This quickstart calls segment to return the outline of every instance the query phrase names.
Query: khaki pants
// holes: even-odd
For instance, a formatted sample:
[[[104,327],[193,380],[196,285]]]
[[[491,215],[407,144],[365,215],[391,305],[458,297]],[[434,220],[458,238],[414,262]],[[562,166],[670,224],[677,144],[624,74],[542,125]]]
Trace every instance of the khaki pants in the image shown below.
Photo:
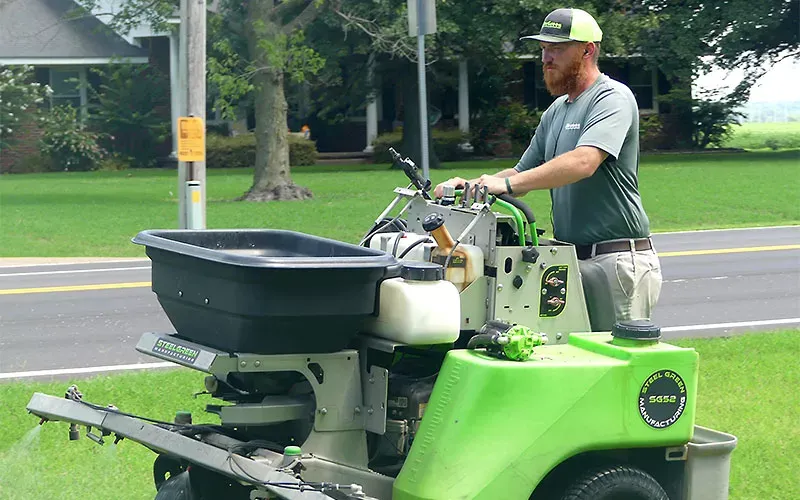
[[[652,311],[659,298],[662,282],[660,263],[655,249],[645,251],[610,253],[579,261],[582,282],[592,329],[594,331],[610,331],[616,321],[639,319],[650,319]]]

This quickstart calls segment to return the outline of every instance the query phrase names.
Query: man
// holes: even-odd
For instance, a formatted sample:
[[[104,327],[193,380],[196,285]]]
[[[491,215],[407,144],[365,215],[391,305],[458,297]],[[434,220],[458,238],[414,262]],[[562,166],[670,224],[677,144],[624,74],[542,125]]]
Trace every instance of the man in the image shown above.
[[[550,94],[559,96],[544,113],[529,146],[515,167],[469,181],[487,187],[490,193],[520,195],[535,189],[549,189],[552,197],[554,236],[556,240],[575,245],[592,327],[596,331],[610,331],[615,321],[649,318],[660,293],[662,279],[659,260],[650,239],[649,221],[643,209],[638,189],[639,133],[638,108],[631,89],[599,72],[597,64],[602,32],[594,18],[580,9],[557,9],[546,17],[538,35],[522,37],[540,41],[545,82]],[[435,195],[440,198],[444,184],[463,187],[466,179],[456,177],[435,187]]]

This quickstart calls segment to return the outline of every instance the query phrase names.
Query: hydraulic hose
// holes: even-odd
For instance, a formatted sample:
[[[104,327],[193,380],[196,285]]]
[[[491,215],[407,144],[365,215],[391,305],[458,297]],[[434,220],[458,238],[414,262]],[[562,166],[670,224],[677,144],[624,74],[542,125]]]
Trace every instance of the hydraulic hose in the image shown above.
[[[425,238],[423,239],[419,239],[411,244],[405,249],[403,250],[399,256],[396,257],[399,259],[401,259],[407,255],[412,249],[421,244],[425,243],[429,243],[434,242],[429,238]]]

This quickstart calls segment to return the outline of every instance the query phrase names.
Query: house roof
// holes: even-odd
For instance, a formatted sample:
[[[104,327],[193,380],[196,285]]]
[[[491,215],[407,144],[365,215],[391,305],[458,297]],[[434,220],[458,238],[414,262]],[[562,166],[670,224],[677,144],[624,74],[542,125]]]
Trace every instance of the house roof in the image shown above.
[[[131,62],[147,62],[148,54],[146,50],[130,44],[93,16],[89,16],[68,20],[67,18],[78,5],[72,0],[8,0],[0,3],[0,64],[58,65],[63,64],[103,64],[115,59],[124,58]]]

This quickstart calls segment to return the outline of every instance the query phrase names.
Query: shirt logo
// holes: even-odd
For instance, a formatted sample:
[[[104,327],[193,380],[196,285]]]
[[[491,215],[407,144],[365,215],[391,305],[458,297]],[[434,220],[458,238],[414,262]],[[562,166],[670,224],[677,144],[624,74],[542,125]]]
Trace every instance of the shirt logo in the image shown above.
[[[581,124],[579,123],[567,123],[564,129],[567,130],[579,130],[581,126]]]

